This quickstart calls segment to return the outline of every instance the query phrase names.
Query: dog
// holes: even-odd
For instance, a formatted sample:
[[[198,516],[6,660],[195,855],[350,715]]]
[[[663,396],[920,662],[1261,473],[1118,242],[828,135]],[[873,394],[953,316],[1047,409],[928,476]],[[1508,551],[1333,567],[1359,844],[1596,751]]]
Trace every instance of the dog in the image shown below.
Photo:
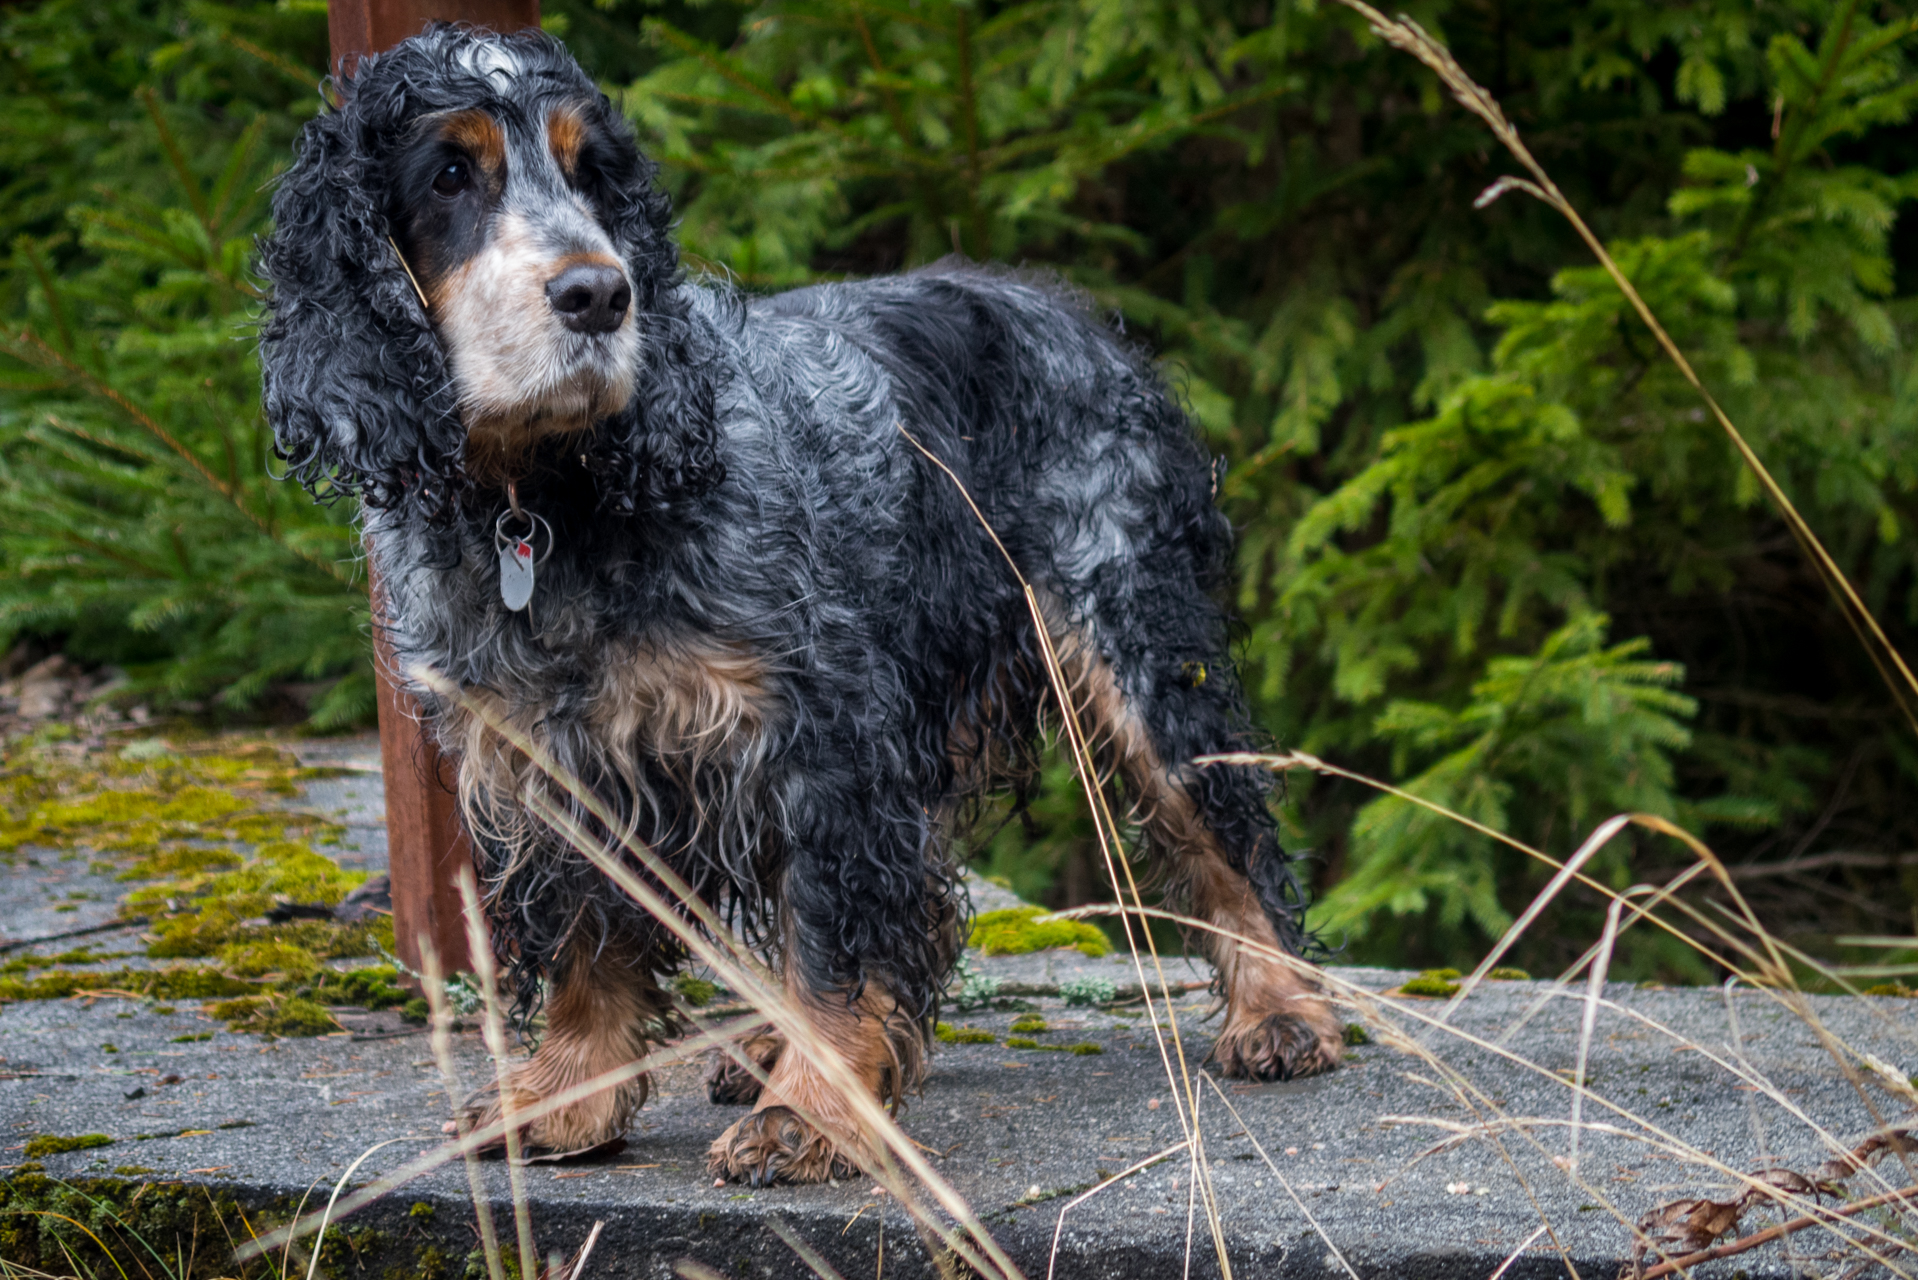
[[[1304,955],[1303,898],[1268,808],[1270,776],[1255,767],[1195,766],[1195,757],[1255,747],[1221,605],[1232,532],[1215,505],[1217,469],[1153,365],[1056,280],[952,259],[891,277],[754,296],[682,276],[667,196],[625,122],[554,38],[437,25],[343,76],[278,184],[260,262],[271,289],[261,334],[264,405],[287,469],[321,499],[357,498],[383,597],[376,612],[404,672],[424,663],[464,692],[455,699],[412,684],[435,739],[453,761],[495,942],[524,1014],[544,998],[545,1036],[508,1085],[521,1107],[641,1057],[676,1025],[665,987],[685,950],[535,813],[534,797],[568,803],[512,740],[535,741],[768,956],[812,1026],[881,1101],[914,1089],[966,913],[951,838],[988,790],[1029,786],[1050,687],[1026,579],[1113,795],[1138,825],[1174,902],[1225,932]],[[770,1080],[721,1073],[714,1097],[755,1103],[711,1148],[713,1172],[757,1185],[843,1176],[862,1159],[858,1126],[806,1055],[760,1040]],[[1205,935],[1225,1006],[1213,1056],[1226,1075],[1263,1080],[1318,1073],[1338,1063],[1342,1028],[1311,970]],[[615,1138],[647,1095],[644,1077],[527,1125],[529,1145],[568,1152]],[[499,1118],[498,1098],[467,1113],[467,1128]]]

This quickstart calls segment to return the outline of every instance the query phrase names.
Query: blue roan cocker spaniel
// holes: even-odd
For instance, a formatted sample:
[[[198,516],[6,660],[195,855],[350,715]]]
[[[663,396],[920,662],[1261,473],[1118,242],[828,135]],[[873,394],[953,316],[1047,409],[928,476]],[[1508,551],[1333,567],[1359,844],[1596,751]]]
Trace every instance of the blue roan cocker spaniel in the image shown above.
[[[273,293],[262,339],[266,409],[292,472],[321,495],[357,494],[385,596],[380,619],[404,665],[427,664],[470,693],[463,705],[414,689],[452,760],[498,947],[525,1011],[545,989],[546,1035],[513,1087],[533,1100],[640,1057],[674,1020],[661,984],[686,958],[671,936],[530,812],[529,796],[554,786],[472,708],[482,706],[542,744],[774,959],[819,1031],[881,1098],[914,1089],[964,913],[948,842],[987,789],[1029,787],[1048,680],[1022,587],[960,490],[912,441],[956,472],[1036,593],[1114,794],[1138,822],[1177,904],[1229,931],[1301,952],[1301,899],[1267,807],[1269,777],[1257,768],[1193,766],[1193,758],[1253,743],[1219,604],[1231,550],[1210,460],[1152,365],[1056,282],[953,260],[894,277],[752,297],[680,276],[667,199],[624,121],[553,38],[440,27],[358,64],[337,107],[309,124],[273,202],[278,226],[262,250]],[[1267,1080],[1324,1071],[1339,1060],[1341,1026],[1308,972],[1213,942],[1227,1011],[1213,1055],[1228,1075]],[[850,1125],[816,1070],[769,1038],[753,1047],[772,1075],[763,1090],[742,1070],[715,1074],[715,1100],[757,1103],[712,1145],[713,1171],[755,1183],[824,1181],[850,1163],[793,1109]],[[530,1124],[529,1144],[571,1151],[620,1135],[647,1092],[643,1080]]]

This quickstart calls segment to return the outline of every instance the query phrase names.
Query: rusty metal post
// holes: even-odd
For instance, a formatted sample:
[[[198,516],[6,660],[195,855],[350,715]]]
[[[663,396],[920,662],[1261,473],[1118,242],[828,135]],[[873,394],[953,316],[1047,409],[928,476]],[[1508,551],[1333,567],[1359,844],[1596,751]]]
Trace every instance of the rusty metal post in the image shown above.
[[[430,939],[447,971],[471,967],[455,876],[462,865],[471,866],[472,854],[455,812],[451,770],[421,726],[416,702],[392,682],[393,652],[379,621],[382,592],[377,577],[371,582],[378,686],[378,716],[383,767],[396,950],[401,959],[416,970],[420,965],[420,936]],[[433,20],[461,21],[505,32],[539,25],[539,0],[328,0],[332,68],[349,71],[360,55],[382,51],[413,35]]]

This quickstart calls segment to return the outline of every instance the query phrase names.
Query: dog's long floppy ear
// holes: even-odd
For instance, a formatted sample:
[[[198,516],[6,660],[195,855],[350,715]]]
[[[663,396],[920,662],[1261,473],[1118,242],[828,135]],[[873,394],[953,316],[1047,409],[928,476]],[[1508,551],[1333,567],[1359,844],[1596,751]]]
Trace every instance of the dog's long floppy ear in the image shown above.
[[[625,412],[599,424],[585,458],[597,475],[603,504],[620,514],[667,514],[683,508],[724,480],[715,405],[720,364],[707,333],[693,321],[689,299],[681,286],[677,246],[672,235],[670,197],[657,184],[657,166],[639,152],[627,122],[600,96],[596,132],[611,145],[598,164],[604,188],[600,201],[609,234],[624,256],[635,283],[635,319],[640,329],[641,355],[634,401]]]
[[[379,119],[388,105],[354,98],[308,123],[299,140],[296,163],[281,178],[272,203],[276,229],[261,245],[261,269],[273,287],[261,339],[264,403],[279,454],[302,484],[320,497],[356,494],[370,507],[389,511],[411,497],[433,516],[451,508],[461,438],[452,383],[442,350],[387,226]]]

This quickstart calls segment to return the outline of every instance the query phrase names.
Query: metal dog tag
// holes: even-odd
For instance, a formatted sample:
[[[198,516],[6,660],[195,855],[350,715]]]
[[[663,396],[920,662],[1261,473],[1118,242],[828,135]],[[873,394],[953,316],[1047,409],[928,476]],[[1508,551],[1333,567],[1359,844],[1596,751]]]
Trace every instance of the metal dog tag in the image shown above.
[[[510,510],[500,513],[495,528],[495,541],[499,562],[499,586],[502,602],[507,609],[516,613],[527,610],[534,594],[537,567],[552,550],[553,538],[550,527],[538,515]],[[525,526],[523,533],[514,534],[507,531],[508,521],[521,520]],[[543,552],[536,550],[535,539],[543,530],[547,546]]]
[[[531,600],[535,585],[535,559],[533,546],[524,539],[516,538],[499,550],[501,600],[510,611],[519,612],[526,609]]]

